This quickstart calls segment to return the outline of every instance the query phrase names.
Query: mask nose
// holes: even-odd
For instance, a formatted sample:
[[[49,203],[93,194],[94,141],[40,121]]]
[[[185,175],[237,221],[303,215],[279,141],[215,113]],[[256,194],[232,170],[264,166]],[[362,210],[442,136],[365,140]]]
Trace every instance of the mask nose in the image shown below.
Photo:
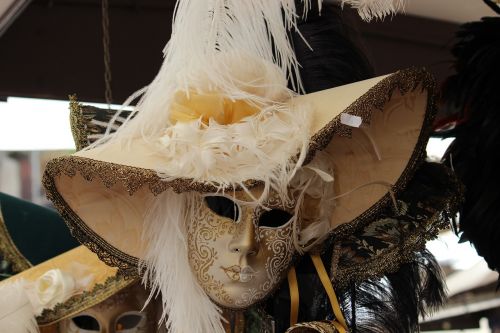
[[[229,244],[229,248],[230,252],[234,253],[238,253],[242,256],[254,256],[258,254],[258,241],[256,235],[256,229],[253,220],[253,212],[245,212],[240,223],[237,224],[235,232],[231,241]]]
[[[98,333],[115,333],[115,329],[113,329],[113,324],[108,322],[107,324],[101,325],[101,331]]]

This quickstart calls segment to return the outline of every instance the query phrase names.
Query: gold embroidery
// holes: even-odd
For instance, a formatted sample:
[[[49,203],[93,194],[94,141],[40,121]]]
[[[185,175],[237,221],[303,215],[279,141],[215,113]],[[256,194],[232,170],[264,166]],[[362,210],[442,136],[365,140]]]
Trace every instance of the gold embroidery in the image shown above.
[[[439,231],[449,227],[449,222],[445,217],[447,213],[450,217],[457,212],[458,208],[464,197],[463,187],[449,168],[443,167],[449,178],[449,191],[444,195],[445,199],[441,206],[433,208],[435,212],[431,217],[426,220],[424,225],[420,225],[418,229],[407,235],[402,243],[389,249],[383,253],[375,255],[372,259],[366,259],[364,263],[360,263],[347,267],[341,267],[338,263],[341,250],[340,244],[336,244],[332,256],[332,263],[330,271],[330,277],[337,288],[342,289],[346,288],[352,283],[359,283],[371,278],[379,278],[386,274],[396,272],[402,264],[408,263],[414,260],[415,252],[424,250],[426,242],[437,237]]]
[[[11,238],[6,226],[0,208],[0,255],[8,262],[12,264],[12,268],[15,273],[21,272],[31,267],[31,264],[23,255],[18,249]]]
[[[294,325],[287,329],[286,333],[338,333],[338,331],[333,324],[327,321],[315,321],[313,322],[305,322]]]
[[[235,226],[233,222],[218,219],[206,209],[196,209],[196,214],[194,220],[200,223],[190,223],[188,229],[188,254],[189,260],[192,266],[192,270],[195,274],[200,284],[216,298],[229,305],[234,304],[234,300],[225,292],[221,282],[215,280],[213,275],[208,272],[219,255],[214,248],[209,246],[209,242],[215,242],[221,237],[228,234],[234,234]]]
[[[79,216],[74,213],[58,192],[53,180],[60,175],[74,176],[78,172],[88,181],[98,177],[107,188],[121,182],[131,196],[140,186],[147,186],[153,194],[158,194],[170,188],[179,193],[189,191],[194,191],[207,193],[218,191],[215,187],[204,183],[194,182],[189,179],[176,179],[172,181],[162,181],[153,170],[142,169],[73,156],[74,157],[62,157],[49,162],[44,175],[43,183],[47,191],[47,195],[62,215],[75,237],[98,255],[101,260],[112,266],[119,267],[121,271],[132,276],[136,275],[137,259],[118,250],[107,243],[100,237],[86,226]],[[421,133],[412,155],[404,171],[394,186],[394,191],[396,195],[404,189],[418,167],[425,158],[425,145],[431,132],[431,124],[436,111],[433,95],[435,84],[430,74],[424,70],[411,68],[405,70],[401,70],[378,83],[365,94],[349,106],[344,112],[362,117],[364,122],[369,122],[372,110],[376,108],[381,109],[385,103],[389,101],[394,91],[399,90],[402,95],[419,88],[429,90],[429,97],[427,103],[427,109]],[[370,208],[351,222],[338,226],[329,236],[338,239],[347,236],[375,219],[390,202],[390,196],[386,195]],[[350,129],[340,123],[340,117],[337,117],[311,139],[306,163],[312,160],[316,152],[323,149],[335,134],[350,135]],[[254,187],[260,183],[251,180],[244,183],[249,188]],[[228,188],[225,191],[239,190]]]
[[[77,100],[77,95],[69,95],[70,105],[70,124],[73,137],[77,150],[81,150],[89,145],[87,123],[83,114],[83,107]]]
[[[40,326],[47,326],[64,319],[69,318],[79,313],[84,309],[89,308],[102,302],[115,294],[119,291],[131,285],[138,280],[133,279],[129,279],[119,274],[109,278],[102,284],[96,284],[92,290],[74,296],[63,303],[59,303],[52,309],[45,309],[40,316],[37,317],[37,321]]]

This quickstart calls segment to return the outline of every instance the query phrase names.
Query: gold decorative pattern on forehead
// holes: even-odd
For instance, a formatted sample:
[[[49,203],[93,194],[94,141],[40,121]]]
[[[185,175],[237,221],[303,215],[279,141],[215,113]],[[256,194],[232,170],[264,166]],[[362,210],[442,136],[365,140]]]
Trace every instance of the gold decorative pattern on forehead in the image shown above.
[[[292,196],[290,196],[289,200],[285,201],[283,201],[283,200],[277,192],[273,191],[271,191],[268,198],[267,199],[264,203],[263,206],[269,208],[282,208],[288,210],[293,210],[296,204],[296,200],[297,199]]]

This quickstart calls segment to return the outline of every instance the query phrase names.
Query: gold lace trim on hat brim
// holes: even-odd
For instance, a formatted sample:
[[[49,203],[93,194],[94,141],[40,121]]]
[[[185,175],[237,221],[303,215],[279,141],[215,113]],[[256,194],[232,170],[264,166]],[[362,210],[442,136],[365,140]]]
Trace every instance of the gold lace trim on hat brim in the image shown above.
[[[192,181],[191,179],[177,179],[170,181],[164,181],[152,170],[115,164],[74,156],[57,158],[49,163],[45,172],[43,182],[49,198],[54,204],[68,225],[72,233],[80,242],[88,247],[98,255],[100,259],[109,265],[119,268],[122,272],[133,276],[137,274],[138,259],[119,250],[112,246],[86,224],[69,206],[57,189],[55,179],[62,175],[73,177],[78,174],[88,182],[98,180],[107,188],[111,188],[117,184],[121,185],[131,196],[140,189],[147,188],[154,196],[170,188],[177,193],[190,191],[205,192],[212,192],[217,189],[212,185]],[[408,69],[396,73],[382,80],[354,102],[342,112],[361,117],[365,123],[369,123],[374,110],[382,110],[385,105],[396,91],[402,95],[419,89],[426,90],[428,94],[425,117],[418,139],[408,163],[393,187],[393,191],[396,196],[403,190],[417,168],[425,158],[425,147],[431,131],[431,126],[435,113],[433,93],[435,88],[435,84],[430,74],[424,70]],[[351,234],[374,219],[377,214],[391,202],[390,195],[386,194],[367,210],[350,222],[337,226],[330,235],[338,239]],[[337,117],[311,138],[307,161],[311,160],[317,151],[324,149],[335,135],[349,136],[351,128],[340,123],[340,117]],[[246,184],[252,186],[258,183],[250,181]]]
[[[128,278],[122,275],[117,275],[109,278],[103,284],[96,284],[91,291],[86,291],[80,294],[73,296],[63,303],[59,303],[53,309],[45,309],[40,316],[37,317],[37,323],[41,326],[46,326],[53,325],[63,320],[71,317],[104,301],[136,282],[138,281],[132,278]]]
[[[18,273],[32,267],[31,263],[29,262],[19,250],[14,243],[7,229],[0,207],[0,256],[12,265],[12,270],[14,273]]]

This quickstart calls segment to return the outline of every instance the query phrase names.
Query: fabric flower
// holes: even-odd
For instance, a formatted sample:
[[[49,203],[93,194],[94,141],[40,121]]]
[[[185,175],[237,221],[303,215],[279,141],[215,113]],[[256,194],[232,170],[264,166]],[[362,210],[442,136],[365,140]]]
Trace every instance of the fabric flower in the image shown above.
[[[75,281],[72,276],[58,269],[53,269],[48,271],[35,281],[35,292],[41,305],[45,308],[51,308],[57,304],[65,301],[74,293],[75,287]]]
[[[207,125],[211,119],[215,120],[218,124],[224,125],[237,123],[244,118],[256,114],[260,109],[250,104],[243,100],[231,100],[219,94],[199,94],[192,92],[188,96],[183,92],[177,92],[170,109],[170,118],[173,123],[180,122],[189,122],[194,120],[201,119],[203,123]]]

